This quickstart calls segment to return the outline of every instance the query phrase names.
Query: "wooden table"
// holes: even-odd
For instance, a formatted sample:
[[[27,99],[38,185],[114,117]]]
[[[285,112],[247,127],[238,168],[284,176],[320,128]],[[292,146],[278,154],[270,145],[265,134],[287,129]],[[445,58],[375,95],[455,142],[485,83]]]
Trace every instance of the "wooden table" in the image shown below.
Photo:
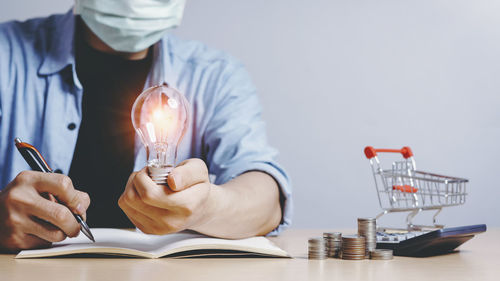
[[[335,259],[320,261],[307,259],[307,238],[321,235],[323,230],[288,230],[279,237],[271,238],[274,242],[292,255],[293,259],[246,258],[188,259],[171,259],[167,258],[154,260],[125,258],[60,258],[16,260],[13,255],[0,255],[0,280],[32,280],[39,281],[48,280],[52,281],[63,280],[111,280],[115,281],[134,280],[152,281],[157,280],[281,280],[389,280],[405,281],[412,280],[424,281],[435,280],[500,280],[500,229],[496,228],[477,236],[463,245],[459,252],[437,257],[420,258],[397,257],[389,261],[366,260],[360,261],[351,261]]]

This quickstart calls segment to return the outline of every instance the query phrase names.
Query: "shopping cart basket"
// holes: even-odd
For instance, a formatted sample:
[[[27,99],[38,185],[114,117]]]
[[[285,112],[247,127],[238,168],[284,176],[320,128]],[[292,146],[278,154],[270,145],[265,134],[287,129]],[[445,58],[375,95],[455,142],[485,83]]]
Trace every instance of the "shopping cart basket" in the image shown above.
[[[454,206],[465,204],[467,179],[440,175],[417,170],[412,151],[408,146],[401,149],[376,149],[369,146],[364,149],[365,156],[369,159],[372,169],[379,202],[383,212],[376,216],[377,219],[386,214],[396,212],[409,212],[406,221],[408,230],[420,230],[424,228],[442,228],[443,225],[436,224],[436,217],[441,211],[443,207]],[[382,169],[377,153],[401,153],[405,160],[392,163],[392,169]],[[435,211],[433,218],[433,225],[416,225],[412,223],[413,218],[422,211],[429,211]]]

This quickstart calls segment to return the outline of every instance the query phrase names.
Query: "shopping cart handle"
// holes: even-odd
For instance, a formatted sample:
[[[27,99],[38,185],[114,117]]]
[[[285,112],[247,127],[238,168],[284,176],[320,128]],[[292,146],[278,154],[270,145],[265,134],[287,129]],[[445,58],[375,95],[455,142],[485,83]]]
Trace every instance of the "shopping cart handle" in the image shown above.
[[[378,151],[380,154],[381,152],[388,153],[401,153],[402,155],[405,159],[409,158],[413,156],[413,154],[410,148],[406,146],[401,149],[376,149],[370,146],[367,146],[364,150],[364,152],[367,158],[370,159],[376,156],[377,156]]]

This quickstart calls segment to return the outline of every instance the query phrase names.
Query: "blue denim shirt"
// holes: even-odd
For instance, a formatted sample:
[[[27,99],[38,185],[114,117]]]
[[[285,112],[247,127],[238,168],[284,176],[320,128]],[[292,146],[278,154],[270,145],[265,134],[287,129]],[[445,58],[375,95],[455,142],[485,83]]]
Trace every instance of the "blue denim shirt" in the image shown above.
[[[38,148],[53,169],[60,169],[64,174],[68,174],[77,140],[82,114],[81,108],[83,91],[75,70],[74,41],[75,15],[70,11],[65,14],[19,22],[9,22],[0,24],[0,189],[4,188],[19,172],[30,169],[14,146],[14,138],[18,137]],[[278,182],[284,199],[282,224],[270,234],[275,234],[291,223],[291,189],[289,177],[276,161],[277,151],[268,145],[266,138],[265,124],[261,116],[261,108],[254,86],[242,64],[222,52],[211,49],[198,42],[181,40],[168,33],[154,48],[155,65],[146,82],[146,88],[161,79],[184,94],[192,106],[192,115],[190,127],[178,149],[178,162],[191,158],[201,158],[207,163],[210,174],[215,175],[214,184],[222,184],[247,171],[256,170],[268,173]],[[146,165],[146,153],[141,141],[136,141],[134,170],[139,170]],[[71,129],[70,123],[76,124],[76,128]]]

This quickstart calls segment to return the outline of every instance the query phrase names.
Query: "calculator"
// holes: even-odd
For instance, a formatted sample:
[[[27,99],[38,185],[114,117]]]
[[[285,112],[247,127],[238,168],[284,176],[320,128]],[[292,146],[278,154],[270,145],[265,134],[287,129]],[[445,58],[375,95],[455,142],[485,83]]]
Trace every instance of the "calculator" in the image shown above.
[[[477,225],[462,226],[456,227],[444,228],[436,230],[422,231],[391,231],[377,232],[377,249],[392,249],[394,255],[401,256],[422,257],[433,256],[453,252],[457,247],[471,239],[476,235],[486,231],[486,224],[479,224]]]

